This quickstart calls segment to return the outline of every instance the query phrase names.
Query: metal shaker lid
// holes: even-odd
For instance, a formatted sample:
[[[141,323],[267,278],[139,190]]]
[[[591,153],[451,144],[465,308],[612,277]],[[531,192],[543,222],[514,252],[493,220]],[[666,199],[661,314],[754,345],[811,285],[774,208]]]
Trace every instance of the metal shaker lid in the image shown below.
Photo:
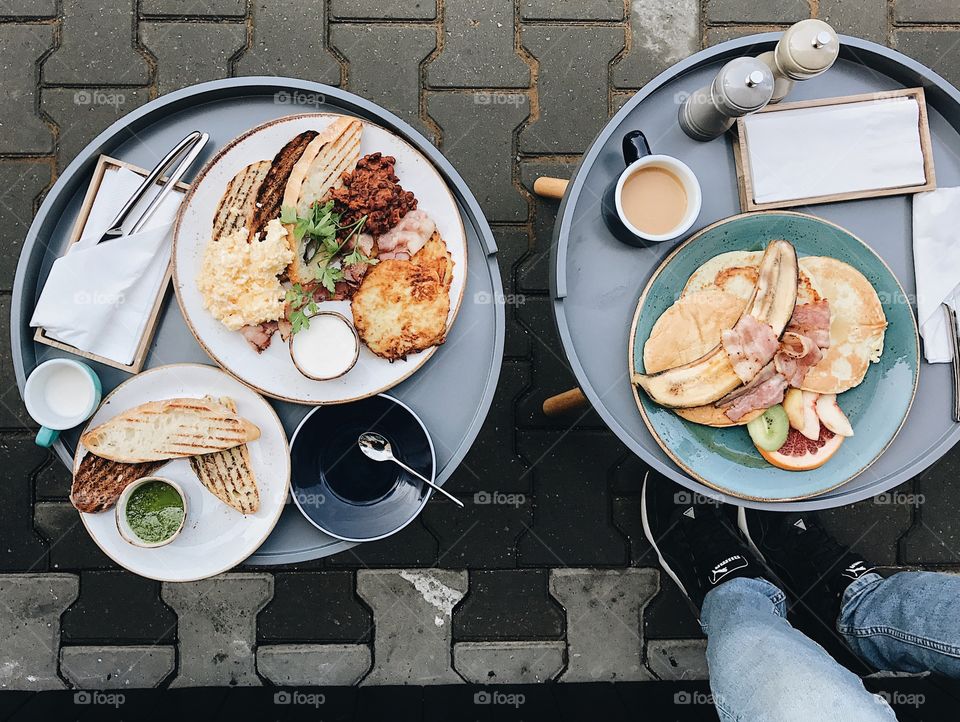
[[[741,57],[732,60],[722,67],[713,85],[714,102],[729,115],[736,116],[756,111],[765,106],[773,95],[774,79],[771,71],[767,65],[758,59],[750,57]]]
[[[808,19],[799,22],[787,29],[776,48],[776,61],[779,68],[785,75],[796,80],[801,80],[816,76],[830,68],[838,56],[840,47],[839,38],[831,26],[822,20]]]

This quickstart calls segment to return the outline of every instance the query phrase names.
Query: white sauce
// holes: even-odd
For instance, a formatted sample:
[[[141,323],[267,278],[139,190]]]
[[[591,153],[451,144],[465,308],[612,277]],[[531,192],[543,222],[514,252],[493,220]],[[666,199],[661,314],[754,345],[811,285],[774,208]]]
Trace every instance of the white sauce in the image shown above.
[[[94,391],[90,378],[81,369],[65,365],[54,368],[47,379],[43,391],[45,403],[52,412],[66,419],[71,419],[87,412],[92,404]]]
[[[336,377],[348,370],[354,362],[357,351],[357,339],[347,322],[338,316],[322,314],[310,319],[309,327],[301,330],[294,336],[291,350],[297,364],[305,374],[319,379]]]

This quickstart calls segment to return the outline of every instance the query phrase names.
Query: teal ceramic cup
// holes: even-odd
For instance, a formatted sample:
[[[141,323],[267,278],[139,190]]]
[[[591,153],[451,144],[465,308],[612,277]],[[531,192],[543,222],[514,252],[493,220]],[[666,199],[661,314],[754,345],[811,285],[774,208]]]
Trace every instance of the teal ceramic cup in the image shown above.
[[[102,395],[102,386],[99,378],[93,369],[84,363],[70,359],[59,358],[49,360],[41,364],[31,373],[25,385],[23,396],[28,413],[41,427],[34,442],[40,447],[49,447],[55,442],[61,431],[75,427],[90,417],[99,406]]]

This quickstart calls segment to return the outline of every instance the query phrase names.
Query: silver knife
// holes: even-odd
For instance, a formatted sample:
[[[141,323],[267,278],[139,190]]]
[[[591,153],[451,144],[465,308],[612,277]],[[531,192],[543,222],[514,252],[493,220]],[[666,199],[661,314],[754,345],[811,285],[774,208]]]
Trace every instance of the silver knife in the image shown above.
[[[958,336],[957,315],[952,307],[944,302],[943,307],[946,313],[952,352],[952,367],[954,387],[954,402],[953,417],[955,422],[960,422],[960,339]]]

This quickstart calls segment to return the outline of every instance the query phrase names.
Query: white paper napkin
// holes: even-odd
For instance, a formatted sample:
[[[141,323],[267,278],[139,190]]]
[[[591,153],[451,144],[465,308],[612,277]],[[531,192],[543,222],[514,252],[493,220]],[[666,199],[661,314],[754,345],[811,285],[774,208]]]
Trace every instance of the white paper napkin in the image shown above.
[[[949,362],[953,358],[946,315],[940,304],[946,303],[960,314],[960,187],[949,187],[914,195],[913,203],[913,246],[917,293],[918,320],[926,360],[931,363]]]
[[[915,99],[900,97],[878,100],[753,114],[744,119],[754,202],[759,203],[778,202],[841,193],[921,185],[926,182],[919,132],[919,106]]]
[[[142,177],[126,169],[106,171],[85,224],[82,237],[52,266],[31,319],[31,326],[42,326],[49,337],[124,364],[132,363],[166,273],[170,258],[172,227],[183,193],[175,191],[165,198],[144,229],[136,234],[96,243],[122,206],[142,181]],[[160,187],[145,197],[131,215],[133,221]]]

